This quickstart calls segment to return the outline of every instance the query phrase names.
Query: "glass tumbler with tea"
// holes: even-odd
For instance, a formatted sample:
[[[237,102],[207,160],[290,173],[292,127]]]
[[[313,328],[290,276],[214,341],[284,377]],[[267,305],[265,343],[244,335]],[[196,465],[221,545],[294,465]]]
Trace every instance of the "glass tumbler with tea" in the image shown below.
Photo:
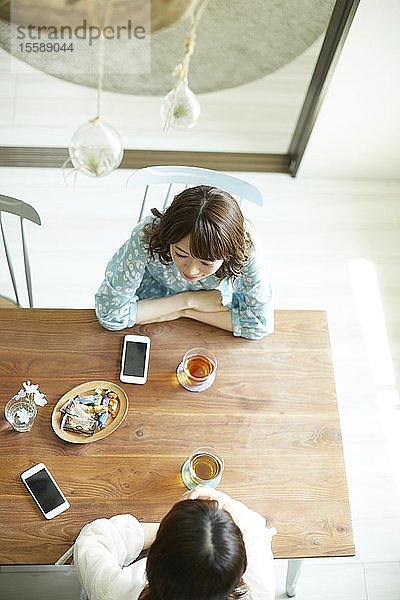
[[[214,488],[218,486],[221,480],[224,468],[224,462],[222,458],[218,456],[215,449],[210,447],[200,447],[193,451],[189,457],[184,463],[181,471],[182,481],[188,489],[192,489],[199,485],[206,485]]]
[[[211,386],[215,379],[217,365],[217,361],[213,353],[205,348],[197,347],[187,351],[177,369],[177,378],[179,382],[186,390],[200,392]]]

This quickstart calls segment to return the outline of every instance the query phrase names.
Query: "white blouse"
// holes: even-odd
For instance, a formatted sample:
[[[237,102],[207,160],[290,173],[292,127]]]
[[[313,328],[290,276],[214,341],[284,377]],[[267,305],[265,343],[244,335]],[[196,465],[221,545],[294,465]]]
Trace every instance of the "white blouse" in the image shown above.
[[[131,564],[143,549],[144,535],[142,526],[134,516],[126,514],[112,517],[108,519],[98,519],[84,526],[75,542],[74,553],[74,561],[78,576],[90,600],[136,600],[147,583],[145,572],[146,557]],[[276,528],[267,528],[265,518],[237,500],[230,500],[229,512],[242,532],[247,554],[247,567],[243,578],[249,589],[246,600],[275,600],[275,580],[271,542]]]

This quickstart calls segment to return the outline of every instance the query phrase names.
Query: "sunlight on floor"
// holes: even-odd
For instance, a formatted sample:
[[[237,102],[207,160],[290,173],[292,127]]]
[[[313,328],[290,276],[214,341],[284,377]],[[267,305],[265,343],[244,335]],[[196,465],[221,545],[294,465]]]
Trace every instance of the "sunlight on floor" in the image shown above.
[[[381,386],[390,386],[395,384],[395,376],[384,316],[383,309],[375,267],[371,261],[363,258],[351,259],[348,263],[355,300],[357,306],[373,377],[374,383]]]
[[[393,389],[385,389],[378,392],[377,397],[380,413],[381,427],[384,432],[386,441],[386,448],[388,465],[394,477],[399,495],[400,495],[400,466],[399,462],[400,450],[400,438],[399,434],[400,428],[400,397],[398,391]]]
[[[400,421],[400,399],[398,391],[394,388],[396,381],[391,351],[389,344],[380,291],[374,262],[361,258],[349,260],[349,268],[355,301],[357,307],[371,369],[373,380],[377,387],[377,400],[379,411],[380,426],[386,442],[386,450],[387,464],[395,479],[397,488],[400,492],[400,468],[397,458],[400,454],[400,439],[399,435]]]

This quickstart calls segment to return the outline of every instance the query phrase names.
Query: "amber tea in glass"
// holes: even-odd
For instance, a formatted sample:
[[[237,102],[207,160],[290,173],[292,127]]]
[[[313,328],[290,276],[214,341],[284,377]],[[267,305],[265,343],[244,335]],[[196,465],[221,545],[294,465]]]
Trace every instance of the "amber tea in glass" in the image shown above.
[[[216,358],[208,349],[202,348],[193,348],[185,354],[177,370],[177,377],[182,386],[191,391],[201,391],[208,388],[214,382],[217,363]]]
[[[197,478],[208,481],[213,479],[219,474],[220,470],[220,464],[213,455],[207,454],[199,454],[194,457],[191,462],[190,466],[193,470]]]
[[[200,355],[196,355],[189,358],[184,365],[184,369],[186,374],[188,378],[194,378],[195,380],[207,378],[213,370],[213,363],[205,356]]]
[[[185,484],[190,490],[198,485],[206,485],[211,487],[215,487],[220,484],[224,467],[224,462],[222,458],[217,455],[214,448],[204,447],[195,450],[185,462],[182,468],[182,479]]]

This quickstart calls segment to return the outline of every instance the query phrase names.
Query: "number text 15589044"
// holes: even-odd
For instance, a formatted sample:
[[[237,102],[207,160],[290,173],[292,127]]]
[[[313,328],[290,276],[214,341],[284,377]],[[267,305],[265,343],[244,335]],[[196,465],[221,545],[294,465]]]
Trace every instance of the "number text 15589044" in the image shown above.
[[[19,46],[21,52],[29,53],[56,52],[73,52],[74,50],[73,43],[63,43],[61,44],[57,42],[27,42],[23,43],[20,43]]]

